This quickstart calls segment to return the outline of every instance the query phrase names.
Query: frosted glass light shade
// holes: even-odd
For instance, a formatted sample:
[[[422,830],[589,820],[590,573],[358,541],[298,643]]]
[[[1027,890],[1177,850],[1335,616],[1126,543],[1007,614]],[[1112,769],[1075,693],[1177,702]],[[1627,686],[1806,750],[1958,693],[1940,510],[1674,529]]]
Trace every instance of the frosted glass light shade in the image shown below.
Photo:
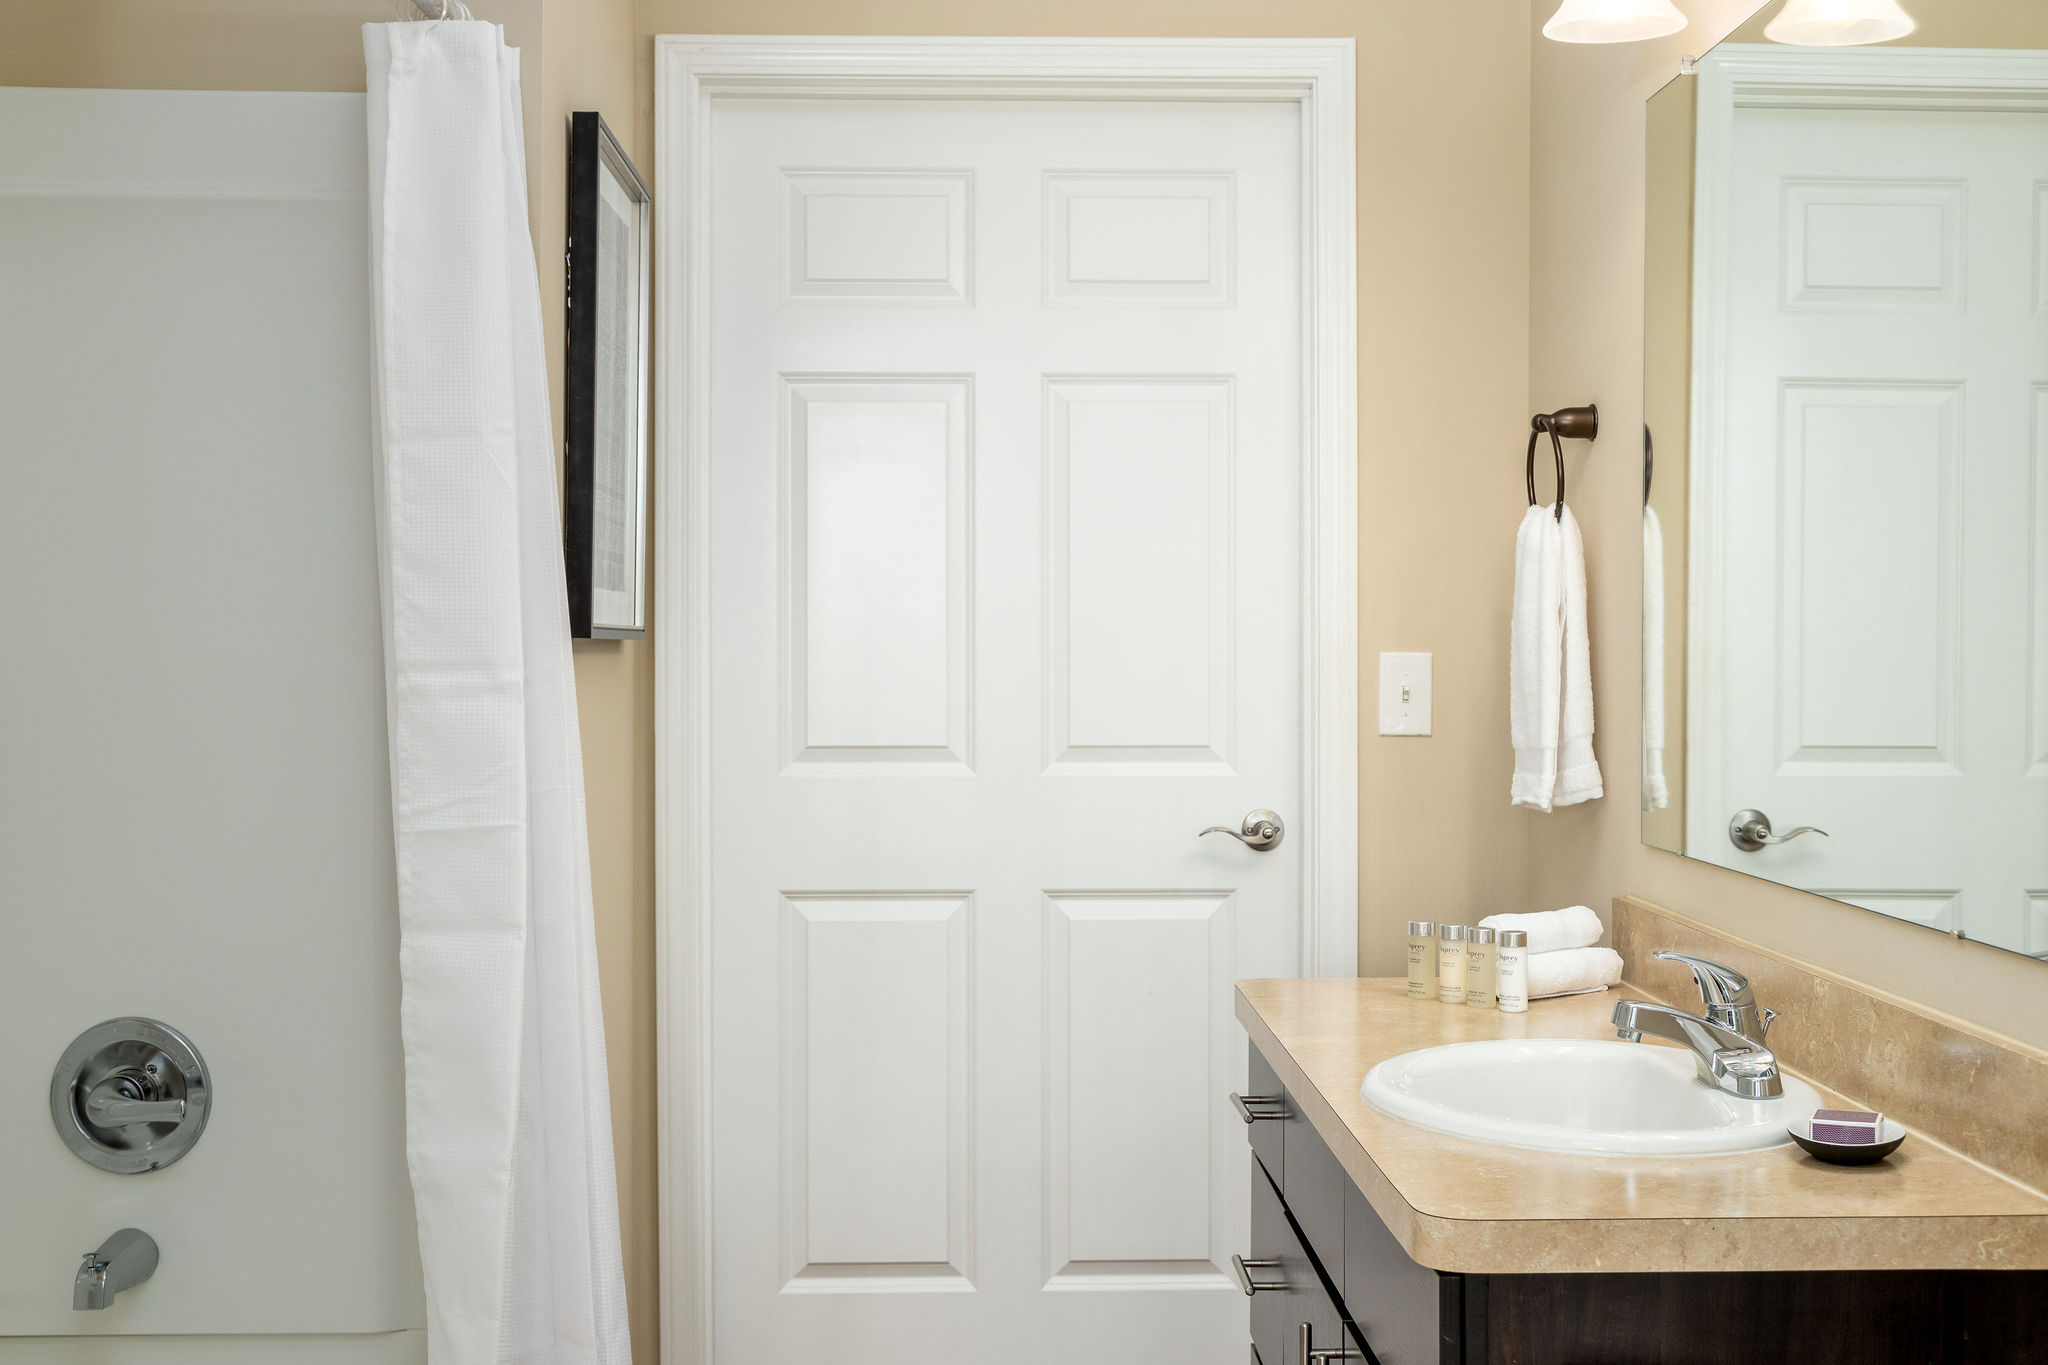
[[[1822,46],[1851,45],[1880,42],[1904,36],[1915,30],[1915,22],[1895,0],[1787,0],[1782,11],[1766,26],[1765,36],[1779,43]]]
[[[1544,36],[1557,41],[1579,43],[1610,43],[1636,41],[1672,34],[1686,27],[1687,18],[1668,0],[1565,0],[1543,27]]]

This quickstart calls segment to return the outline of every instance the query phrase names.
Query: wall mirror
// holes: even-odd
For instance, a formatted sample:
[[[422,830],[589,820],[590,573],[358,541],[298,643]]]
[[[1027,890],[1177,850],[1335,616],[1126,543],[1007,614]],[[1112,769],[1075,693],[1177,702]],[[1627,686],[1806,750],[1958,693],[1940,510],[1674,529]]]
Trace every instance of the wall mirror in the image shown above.
[[[2048,6],[1996,0],[1911,5],[1922,26],[1906,46],[1811,48],[1766,43],[1760,14],[1649,100],[1647,115],[1643,834],[1646,843],[2023,954],[2048,959]]]

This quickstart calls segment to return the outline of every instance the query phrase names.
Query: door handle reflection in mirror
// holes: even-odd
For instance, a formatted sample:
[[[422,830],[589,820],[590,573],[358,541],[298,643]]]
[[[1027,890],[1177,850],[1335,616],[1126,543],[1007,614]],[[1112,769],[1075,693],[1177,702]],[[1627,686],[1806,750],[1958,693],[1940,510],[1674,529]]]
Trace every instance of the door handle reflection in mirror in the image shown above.
[[[1734,814],[1729,825],[1729,836],[1732,843],[1741,851],[1754,852],[1766,846],[1782,844],[1809,833],[1828,837],[1827,831],[1813,826],[1800,826],[1780,834],[1774,834],[1769,817],[1759,810],[1745,809]]]
[[[1255,1281],[1249,1273],[1253,1270],[1276,1270],[1281,1266],[1278,1260],[1247,1260],[1234,1253],[1231,1258],[1232,1268],[1238,1284],[1247,1297],[1263,1291],[1284,1291],[1287,1287],[1285,1281],[1269,1282]]]
[[[1224,826],[1212,826],[1200,831],[1199,837],[1214,833],[1223,833],[1237,839],[1253,850],[1266,851],[1278,846],[1284,838],[1284,824],[1276,812],[1266,809],[1258,809],[1246,815],[1240,831]]]

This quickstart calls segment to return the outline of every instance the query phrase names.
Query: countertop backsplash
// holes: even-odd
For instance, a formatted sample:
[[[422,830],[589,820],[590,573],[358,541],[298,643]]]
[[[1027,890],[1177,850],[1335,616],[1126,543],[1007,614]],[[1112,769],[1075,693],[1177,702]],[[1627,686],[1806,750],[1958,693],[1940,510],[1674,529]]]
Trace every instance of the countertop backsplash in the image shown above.
[[[2048,1054],[1718,932],[1694,920],[1636,897],[1618,897],[1611,903],[1610,944],[1622,955],[1626,985],[1665,1003],[1694,1010],[1700,1002],[1688,968],[1650,957],[1658,949],[1672,949],[1724,962],[1749,976],[1760,1004],[1779,1011],[1767,1043],[1787,1066],[1927,1134],[2036,1191],[2048,1191]]]

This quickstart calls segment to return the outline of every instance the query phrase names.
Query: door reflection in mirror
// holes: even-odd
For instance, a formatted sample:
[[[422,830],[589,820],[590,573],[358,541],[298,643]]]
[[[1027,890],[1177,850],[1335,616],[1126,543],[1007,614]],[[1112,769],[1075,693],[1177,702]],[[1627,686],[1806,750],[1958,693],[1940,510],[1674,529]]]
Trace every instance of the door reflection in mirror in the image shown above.
[[[1746,42],[1746,28],[1650,99],[1647,111],[1642,807],[1645,842],[2006,949],[2048,953],[2048,23],[2000,15],[1984,46],[1860,48],[1821,53]],[[1765,811],[1781,837],[1747,836]],[[1962,37],[1950,21],[1930,42]]]

